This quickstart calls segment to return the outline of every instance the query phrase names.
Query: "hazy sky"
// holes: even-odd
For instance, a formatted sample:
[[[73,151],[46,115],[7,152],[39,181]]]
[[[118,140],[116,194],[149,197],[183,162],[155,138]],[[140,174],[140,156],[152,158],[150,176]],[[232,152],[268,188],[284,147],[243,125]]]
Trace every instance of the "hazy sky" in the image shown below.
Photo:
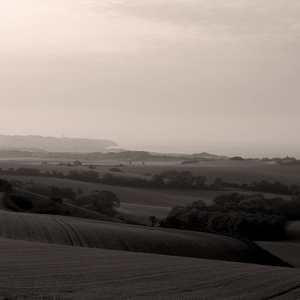
[[[79,137],[111,139],[124,148],[193,153],[205,151],[218,154],[252,156],[294,155],[300,158],[300,49],[300,1],[295,0],[62,0],[0,0],[0,95],[1,103],[0,134],[36,134],[59,137]]]

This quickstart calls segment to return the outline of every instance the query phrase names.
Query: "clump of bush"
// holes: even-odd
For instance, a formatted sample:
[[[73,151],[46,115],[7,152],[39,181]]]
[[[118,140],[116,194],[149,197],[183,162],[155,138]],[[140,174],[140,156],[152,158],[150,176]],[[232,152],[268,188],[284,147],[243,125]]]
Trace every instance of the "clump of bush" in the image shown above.
[[[232,188],[240,188],[249,190],[257,192],[265,192],[272,193],[289,195],[296,196],[300,195],[300,188],[299,186],[294,184],[290,185],[284,184],[279,181],[273,182],[268,182],[264,180],[256,181],[254,181],[249,184],[245,183],[241,184],[228,182],[223,181],[221,178],[216,178],[215,182],[214,183],[215,186],[221,188],[227,187]]]
[[[12,188],[12,185],[8,182],[4,180],[0,179],[0,192],[5,193],[11,192]]]
[[[61,210],[59,206],[54,202],[49,202],[51,203],[44,203],[42,204],[38,207],[31,211],[33,213],[42,214],[46,214],[57,215],[61,214]]]
[[[25,182],[14,180],[9,181],[11,182],[12,186],[34,193],[48,197],[52,200],[61,203],[63,198],[74,200],[80,189],[79,189],[75,192],[69,187],[58,187],[51,185],[47,185],[34,183],[34,181]]]
[[[120,206],[120,201],[119,199],[113,192],[109,191],[101,190],[103,191],[97,190],[93,190],[89,192],[90,193],[80,195],[76,197],[75,202],[76,205],[87,209],[93,210],[106,215],[111,216],[115,216],[117,213],[116,208]]]
[[[214,232],[241,236],[253,240],[273,240],[285,238],[286,232],[286,219],[300,219],[300,197],[295,197],[288,201],[278,197],[273,199],[268,199],[259,194],[247,195],[235,193],[225,194],[215,198],[212,205],[207,206],[202,200],[196,201],[187,206],[177,206],[173,208],[166,219],[160,220],[160,226],[165,227],[181,229],[187,229]]]
[[[61,198],[57,197],[52,197],[49,199],[57,203],[62,203],[63,201]]]
[[[41,204],[37,206],[33,206],[31,200],[21,195],[15,194],[9,194],[11,195],[7,195],[4,199],[4,203],[6,207],[14,211],[23,212],[25,211],[30,213],[47,214],[52,214],[56,215],[61,213],[59,205],[56,203],[60,203],[60,201],[50,201],[47,203],[41,203]]]
[[[109,171],[114,172],[124,173],[124,171],[118,168],[114,167],[112,168],[110,168]]]
[[[33,207],[33,206],[30,200],[21,195],[15,194],[11,194],[7,197],[6,197],[4,201],[6,206],[11,209],[13,210],[30,211]]]
[[[162,173],[154,175],[151,181],[152,185],[156,187],[178,188],[183,189],[207,189],[211,188],[206,184],[207,178],[204,176],[200,176],[202,175],[195,176],[189,171],[184,171],[166,170],[168,171],[163,171]]]

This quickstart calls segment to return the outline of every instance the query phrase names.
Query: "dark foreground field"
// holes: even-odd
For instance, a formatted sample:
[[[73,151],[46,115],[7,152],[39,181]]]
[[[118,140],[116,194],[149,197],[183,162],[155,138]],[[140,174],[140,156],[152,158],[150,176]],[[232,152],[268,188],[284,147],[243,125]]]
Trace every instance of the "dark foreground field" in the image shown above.
[[[0,282],[1,300],[18,300],[33,299],[37,300],[106,299],[245,299],[249,300],[278,299],[288,300],[299,299],[300,291],[300,270],[296,269],[264,266],[240,263],[158,255],[64,246],[22,241],[11,240],[0,238]]]

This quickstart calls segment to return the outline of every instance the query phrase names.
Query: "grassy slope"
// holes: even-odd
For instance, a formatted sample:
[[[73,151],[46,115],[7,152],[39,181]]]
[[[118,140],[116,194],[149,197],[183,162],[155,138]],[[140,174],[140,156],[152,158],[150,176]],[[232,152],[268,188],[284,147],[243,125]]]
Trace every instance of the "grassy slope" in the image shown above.
[[[0,237],[12,239],[35,241],[56,244],[129,251],[202,258],[268,264],[280,264],[280,261],[273,261],[271,256],[248,244],[236,239],[220,235],[214,234],[157,228],[139,226],[80,219],[68,217],[30,214],[0,211]]]
[[[300,267],[300,221],[294,221],[290,223],[287,232],[289,239],[285,241],[267,242],[263,241],[257,242],[257,244],[274,255],[275,255],[288,262],[299,269]]]
[[[92,219],[95,220],[113,222],[122,222],[117,219],[96,212],[67,203],[55,203],[56,206],[59,207],[59,212],[58,214],[62,215],[66,215],[66,213],[70,216],[80,218]],[[47,197],[34,193],[23,190],[22,189],[14,188],[13,191],[16,195],[17,194],[21,195],[30,200],[32,204],[34,209],[40,208],[43,204],[44,204],[48,205],[54,202]]]
[[[87,299],[91,300],[106,299],[225,299],[249,299],[253,300],[272,299],[280,299],[284,300],[299,299],[300,289],[300,271],[297,269],[263,266],[229,262],[147,254],[63,246],[12,240],[0,239],[0,300],[9,299],[17,300],[33,299],[37,300],[64,299]]]

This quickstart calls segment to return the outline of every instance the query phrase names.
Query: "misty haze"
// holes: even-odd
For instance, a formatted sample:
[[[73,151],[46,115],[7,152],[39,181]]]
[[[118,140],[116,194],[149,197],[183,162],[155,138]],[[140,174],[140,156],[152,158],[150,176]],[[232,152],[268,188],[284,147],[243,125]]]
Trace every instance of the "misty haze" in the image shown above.
[[[299,128],[300,94],[300,4],[292,0],[105,0],[101,1],[85,0],[0,0],[0,95],[1,99],[0,138],[0,300],[47,299],[300,299],[300,141],[295,132]]]

